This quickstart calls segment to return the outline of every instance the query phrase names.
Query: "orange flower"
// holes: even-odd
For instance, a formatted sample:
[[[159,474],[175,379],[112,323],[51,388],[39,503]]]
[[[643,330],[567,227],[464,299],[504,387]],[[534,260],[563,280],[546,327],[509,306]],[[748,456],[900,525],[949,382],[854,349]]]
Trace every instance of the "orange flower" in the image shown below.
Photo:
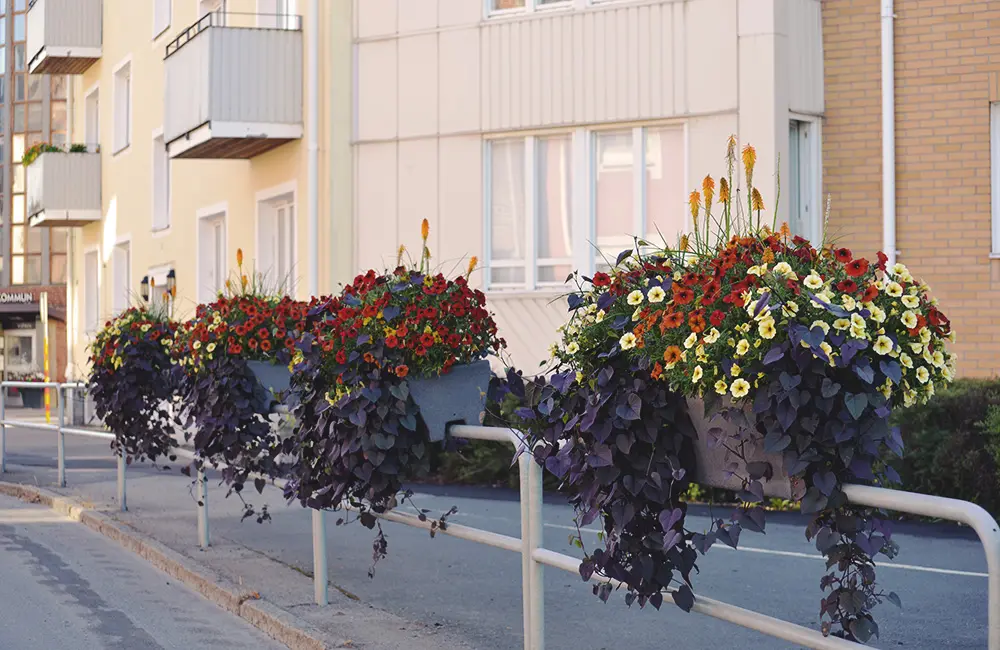
[[[669,312],[664,315],[662,323],[665,329],[674,329],[683,324],[684,318],[683,314],[679,312]]]
[[[705,175],[707,176],[703,179],[702,190],[706,212],[709,211],[711,206],[715,188],[715,183],[710,175]]]
[[[679,347],[672,345],[667,348],[664,353],[664,361],[669,365],[675,364],[681,360],[682,353]]]
[[[700,209],[701,199],[701,194],[697,191],[692,191],[689,197],[689,201],[690,211],[695,224],[697,225],[697,221]]]
[[[765,209],[763,201],[761,196],[758,190],[755,187],[752,191],[751,197],[753,210],[759,211],[763,211]]]
[[[658,362],[656,362],[650,374],[651,378],[655,380],[659,380],[662,374],[663,370],[662,365]]]
[[[471,274],[475,269],[478,262],[478,258],[476,256],[472,256],[470,259],[467,271],[467,276]]]
[[[241,248],[238,248],[237,251],[236,256],[237,264],[238,266],[242,266],[243,262],[243,252]]]
[[[756,153],[755,149],[752,145],[748,144],[743,148],[742,155],[742,159],[748,179],[752,178],[752,176],[756,161]]]
[[[783,222],[779,231],[782,238],[786,240],[791,237],[791,231],[788,222]]]
[[[764,250],[762,256],[762,260],[765,264],[769,264],[775,261],[775,257],[773,251],[769,248]]]
[[[703,315],[697,313],[693,313],[689,316],[688,323],[692,331],[697,334],[703,332],[706,328],[706,321]]]
[[[681,236],[679,244],[679,251],[684,252],[687,250],[689,242],[689,238],[687,234]]]
[[[395,374],[400,378],[403,378],[407,376],[409,371],[408,366],[404,365],[397,366],[395,370]]]
[[[719,203],[727,203],[730,199],[730,190],[728,182],[726,178],[721,178],[719,184]]]
[[[422,239],[426,242],[429,235],[429,222],[426,218],[422,220],[421,229],[421,233]]]

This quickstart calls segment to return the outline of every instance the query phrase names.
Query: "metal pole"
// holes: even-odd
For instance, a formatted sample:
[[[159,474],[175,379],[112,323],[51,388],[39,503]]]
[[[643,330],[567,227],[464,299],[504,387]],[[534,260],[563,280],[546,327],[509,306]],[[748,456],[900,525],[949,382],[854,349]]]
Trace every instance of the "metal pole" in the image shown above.
[[[0,388],[0,473],[6,473],[6,426],[4,423],[6,419],[6,404],[7,388],[4,386]]]
[[[65,447],[65,435],[63,431],[64,423],[64,403],[61,391],[57,391],[58,397],[58,415],[59,419],[58,440],[58,481],[59,487],[66,487]]]
[[[118,498],[120,506],[120,511],[127,512],[126,491],[126,460],[124,454],[124,450],[119,450],[117,461],[117,475],[118,481],[117,485],[118,491]]]
[[[314,588],[315,601],[317,605],[324,606],[328,605],[328,576],[325,514],[322,510],[312,509],[313,554]]]
[[[520,533],[522,548],[522,603],[524,648],[528,650],[532,648],[531,604],[532,600],[531,575],[533,560],[530,534],[529,483],[530,466],[532,459],[528,452],[523,452],[519,458],[520,497],[521,525]]]
[[[198,509],[198,528],[199,544],[201,548],[205,549],[210,546],[209,535],[208,504],[207,478],[203,467],[198,469],[196,483],[197,481]]]
[[[529,584],[531,591],[530,603],[531,607],[530,621],[531,627],[531,650],[544,650],[544,586],[543,565],[533,559],[534,550],[543,548],[542,481],[542,472],[538,464],[533,458],[529,458],[528,466],[529,520],[528,531],[532,553]]]

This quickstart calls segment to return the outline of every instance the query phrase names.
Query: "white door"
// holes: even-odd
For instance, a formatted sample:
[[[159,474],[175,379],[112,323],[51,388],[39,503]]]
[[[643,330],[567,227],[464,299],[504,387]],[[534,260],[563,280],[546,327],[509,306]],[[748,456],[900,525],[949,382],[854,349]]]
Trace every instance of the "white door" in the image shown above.
[[[204,303],[214,301],[218,295],[224,288],[226,277],[226,253],[225,214],[202,218],[200,225],[199,250],[199,301]]]
[[[96,89],[86,96],[85,107],[85,143],[89,149],[92,148],[96,149],[100,143],[100,120],[99,109],[100,103],[99,99],[100,95],[99,90]]]
[[[113,288],[112,307],[115,315],[128,308],[130,300],[130,278],[131,272],[130,245],[127,241],[115,246],[112,259],[113,271]]]

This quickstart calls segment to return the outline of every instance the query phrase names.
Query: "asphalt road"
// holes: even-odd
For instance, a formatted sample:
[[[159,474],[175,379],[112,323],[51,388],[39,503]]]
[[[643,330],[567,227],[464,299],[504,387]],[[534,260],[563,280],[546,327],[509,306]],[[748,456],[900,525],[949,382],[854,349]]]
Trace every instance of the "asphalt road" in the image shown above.
[[[7,650],[44,650],[67,647],[76,650],[135,650],[284,648],[244,622],[236,618],[102,536],[46,508],[0,496],[0,648]]]
[[[386,523],[389,555],[368,579],[373,533],[359,525],[336,526],[337,513],[327,515],[329,575],[335,587],[405,618],[458,631],[474,647],[502,650],[521,649],[520,556],[444,536],[431,540],[425,531]],[[972,531],[951,524],[897,524],[895,536],[903,550],[895,562],[879,563],[878,576],[886,591],[897,591],[904,602],[902,611],[887,603],[876,610],[882,637],[873,644],[882,648],[978,650],[985,647],[987,612],[987,568],[981,545]],[[545,569],[546,640],[548,648],[582,650],[628,647],[632,650],[675,648],[682,650],[714,650],[720,647],[765,650],[794,647],[757,633],[702,616],[686,614],[669,604],[662,611],[626,609],[620,593],[604,605],[572,574]],[[699,563],[701,573],[694,578],[695,592],[816,629],[824,562],[803,536],[805,519],[795,513],[769,514],[766,535],[744,533],[739,552],[715,546]],[[241,522],[238,500],[223,498],[225,490],[213,484],[209,497],[213,539],[230,541],[308,573],[312,567],[310,514],[296,505],[286,506],[277,489],[251,496],[256,505],[268,504],[274,520],[269,523]],[[129,498],[150,534],[165,539],[170,536],[193,545],[193,511],[188,479],[139,466],[129,468]],[[505,490],[417,486],[416,504],[440,513],[455,505],[460,509],[451,521],[510,535],[519,536],[519,509],[515,494]],[[114,494],[114,466],[105,443],[67,439],[69,483],[90,499],[105,500]],[[51,481],[53,435],[14,431],[8,437],[9,461],[27,469],[28,480]],[[571,510],[559,495],[548,495],[544,509],[546,547],[578,558],[581,553],[567,542],[574,528]],[[709,511],[693,507],[689,527],[706,527]],[[584,541],[590,549],[597,541],[594,531],[583,531]]]

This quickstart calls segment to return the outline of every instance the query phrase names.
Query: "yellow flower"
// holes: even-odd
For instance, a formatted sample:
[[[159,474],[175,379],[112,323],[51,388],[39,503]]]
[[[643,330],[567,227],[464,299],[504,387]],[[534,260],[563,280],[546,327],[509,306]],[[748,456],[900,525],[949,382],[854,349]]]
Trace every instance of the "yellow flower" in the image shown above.
[[[746,354],[749,350],[750,346],[749,342],[745,339],[741,339],[738,343],[736,348],[736,352],[737,356],[742,356]]]
[[[149,324],[145,324],[140,327],[142,333],[148,332],[151,327],[151,325]]]
[[[754,266],[749,267],[747,271],[747,275],[751,275],[760,276],[766,271],[766,264],[762,267]]]
[[[689,349],[696,345],[698,338],[695,333],[691,333],[684,341],[684,348]]]
[[[726,395],[728,391],[728,387],[727,383],[723,380],[718,380],[715,385],[715,390],[718,394],[722,395]]]
[[[649,290],[648,297],[649,303],[658,303],[662,302],[666,298],[666,294],[662,288],[658,286],[656,286]]]
[[[627,301],[630,306],[634,306],[638,305],[642,303],[644,298],[642,291],[638,290],[634,290],[627,296]]]
[[[773,319],[767,319],[759,322],[758,330],[761,337],[765,339],[773,339],[776,334],[776,331]]]
[[[426,242],[429,235],[429,222],[426,218],[422,220],[421,227],[421,233],[422,239]]]
[[[931,334],[930,330],[925,327],[920,330],[919,335],[921,342],[925,344],[930,342],[931,338]]]
[[[744,379],[741,378],[734,381],[731,386],[731,393],[733,397],[738,399],[746,396],[750,389],[750,384]]]
[[[797,303],[790,301],[784,304],[782,308],[782,312],[784,316],[790,318],[798,313],[799,307]]]
[[[834,353],[831,345],[825,341],[820,343],[820,349],[824,351],[830,361],[830,365],[833,366],[835,365],[834,358]]]
[[[752,209],[756,211],[763,211],[765,208],[764,203],[762,197],[757,188],[753,188],[751,195]]]
[[[692,191],[689,196],[689,205],[690,211],[694,224],[697,225],[698,216],[700,211],[701,203],[701,194],[697,191]]]
[[[870,309],[871,315],[872,320],[879,324],[883,323],[886,319],[886,314],[884,310],[877,306],[873,305]]]
[[[710,175],[706,175],[703,181],[702,187],[704,198],[706,213],[710,209],[714,193],[715,183]]]
[[[816,290],[823,286],[823,281],[821,277],[814,270],[803,280],[803,284],[808,288],[812,290]]]
[[[897,263],[890,269],[890,273],[894,276],[903,276],[909,274],[907,267],[901,263]]]
[[[702,379],[703,375],[703,368],[699,365],[694,368],[692,375],[692,382],[697,383]]]
[[[893,348],[893,344],[892,340],[885,336],[879,336],[875,342],[874,349],[879,355],[887,355]]]
[[[905,353],[900,353],[899,358],[900,364],[905,368],[912,369],[914,364],[910,356]]]
[[[904,296],[900,299],[904,306],[910,309],[914,309],[918,307],[920,303],[919,297],[914,296]]]
[[[637,307],[633,313],[632,317],[632,321],[635,322],[639,321],[641,317],[642,309],[641,307]]]
[[[569,343],[566,349],[567,353],[571,355],[576,354],[580,348],[579,344],[575,341]]]
[[[708,344],[713,344],[720,338],[721,334],[716,328],[712,328],[709,332],[704,338],[704,342]]]
[[[595,322],[597,323],[601,323],[604,319],[606,315],[605,311],[604,310],[600,310],[596,313],[595,318]]]
[[[932,356],[932,362],[935,367],[940,368],[945,365],[945,361],[943,353],[940,351],[935,351]]]
[[[902,296],[903,291],[901,285],[896,282],[891,282],[886,286],[885,291],[889,296],[894,297],[898,297]]]
[[[888,378],[885,383],[878,390],[883,394],[886,399],[890,398],[892,391],[892,381]]]
[[[731,368],[731,375],[735,377],[739,375],[741,371],[742,370],[740,366],[736,364],[733,364]]]
[[[850,318],[852,328],[865,329],[866,325],[864,318],[856,313],[851,315],[851,320]]]
[[[924,366],[920,366],[916,371],[916,376],[918,380],[921,384],[926,384],[930,377],[928,369]]]
[[[841,298],[841,303],[846,310],[851,311],[855,310],[856,306],[856,302],[854,298],[847,294],[843,294]]]
[[[914,354],[920,354],[923,350],[923,345],[919,343],[911,343],[910,346],[911,349]]]
[[[930,365],[933,365],[933,356],[929,348],[925,348],[922,354],[924,361]]]
[[[577,371],[576,375],[576,379],[577,383],[582,383],[584,379],[584,375],[581,371]]]
[[[213,342],[209,343],[206,347],[206,352],[211,353],[215,350],[216,346],[217,345]]]
[[[728,182],[726,178],[721,178],[720,180],[719,203],[725,203],[729,201],[730,195],[729,187]]]
[[[201,341],[199,340],[195,340],[192,346],[195,350],[199,349],[201,346]]]
[[[782,261],[775,265],[773,269],[773,274],[780,276],[786,276],[793,272],[791,266],[786,262]]]
[[[851,326],[851,321],[845,318],[836,319],[833,323],[833,326],[836,330],[841,331],[849,329]],[[815,327],[815,322],[813,326]]]
[[[752,176],[756,161],[756,153],[755,149],[751,144],[746,144],[742,151],[742,159],[748,179]]]
[[[820,328],[823,331],[824,335],[828,334],[830,330],[830,325],[823,321],[817,320],[811,324],[810,329]]]
[[[917,326],[917,316],[914,312],[910,311],[905,311],[902,315],[900,319],[901,321],[907,329],[911,329]]]
[[[689,241],[688,235],[685,234],[680,237],[679,244],[679,250],[682,252],[686,251],[688,247]]]
[[[852,337],[859,339],[865,339],[867,336],[865,328],[860,328],[852,326],[849,332]]]
[[[628,332],[621,337],[619,341],[622,350],[629,350],[635,347],[637,340],[634,334],[630,332]]]

